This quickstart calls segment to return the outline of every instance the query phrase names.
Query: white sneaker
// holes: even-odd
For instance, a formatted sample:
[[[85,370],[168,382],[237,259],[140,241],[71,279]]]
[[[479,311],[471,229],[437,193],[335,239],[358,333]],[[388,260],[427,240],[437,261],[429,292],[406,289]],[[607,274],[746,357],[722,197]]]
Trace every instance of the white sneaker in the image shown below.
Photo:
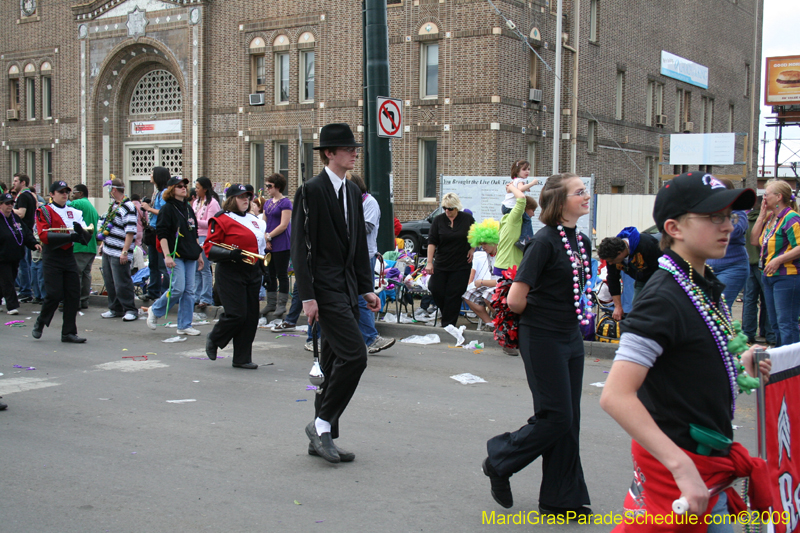
[[[198,330],[191,327],[190,327],[186,329],[178,329],[177,332],[178,335],[182,335],[197,336],[201,334],[202,333]]]
[[[117,318],[117,317],[116,313],[110,310],[107,311],[101,314],[101,317],[105,319]]]
[[[123,321],[133,321],[138,319],[138,315],[136,312],[132,311],[127,311],[123,318]]]
[[[148,327],[152,330],[153,330],[157,329],[156,318],[153,311],[152,310],[152,305],[148,310],[147,314],[147,318],[146,322]]]
[[[305,343],[304,348],[306,351],[313,352],[313,341],[309,341]]]
[[[19,314],[19,310],[17,309],[13,309],[11,310],[7,310],[7,314],[10,315],[17,315]]]

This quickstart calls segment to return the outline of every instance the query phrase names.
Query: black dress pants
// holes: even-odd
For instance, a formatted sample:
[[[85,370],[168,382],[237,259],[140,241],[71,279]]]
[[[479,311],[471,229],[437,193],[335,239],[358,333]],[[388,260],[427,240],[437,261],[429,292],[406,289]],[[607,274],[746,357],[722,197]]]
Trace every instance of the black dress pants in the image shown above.
[[[335,440],[339,435],[339,419],[349,403],[367,366],[367,349],[358,326],[359,309],[357,305],[350,306],[343,295],[343,301],[319,304],[319,323],[322,333],[320,365],[325,377],[321,393],[315,396],[315,416],[332,424],[331,437]]]
[[[549,507],[577,508],[590,503],[579,454],[580,408],[584,362],[584,351],[582,338],[576,319],[574,331],[567,333],[541,329],[523,325],[519,326],[520,340],[519,344],[529,386],[533,395],[534,413],[526,425],[514,432],[499,435],[486,442],[490,463],[500,476],[509,476],[521,470],[540,456],[543,461],[539,503]]]
[[[0,298],[5,298],[6,304],[6,308],[8,311],[19,308],[20,305],[18,299],[15,288],[15,281],[18,273],[19,261],[14,262],[0,262]]]
[[[80,304],[80,277],[78,267],[71,247],[69,250],[45,248],[43,255],[42,274],[44,278],[46,296],[42,306],[41,313],[37,319],[38,323],[48,327],[61,301],[64,302],[63,309],[62,336],[73,334],[77,335],[76,317]]]
[[[262,276],[261,267],[238,262],[218,262],[215,269],[216,281],[215,287],[224,310],[219,320],[208,336],[217,347],[224,348],[232,339],[233,343],[233,364],[244,364],[252,362],[252,345],[257,331],[259,316],[259,293]]]
[[[462,304],[462,297],[469,283],[470,269],[454,271],[439,270],[435,268],[434,273],[431,277],[428,284],[428,289],[432,296],[440,312],[442,326],[453,325],[455,326],[458,320]]]

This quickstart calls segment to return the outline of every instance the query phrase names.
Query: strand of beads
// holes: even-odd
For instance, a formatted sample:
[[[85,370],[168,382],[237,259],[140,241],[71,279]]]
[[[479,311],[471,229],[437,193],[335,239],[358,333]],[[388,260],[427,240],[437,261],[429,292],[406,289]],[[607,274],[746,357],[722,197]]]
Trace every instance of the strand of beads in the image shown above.
[[[591,270],[589,262],[580,232],[576,231],[577,244],[580,251],[580,259],[572,250],[564,228],[560,223],[557,228],[568,257],[569,257],[572,265],[573,281],[574,305],[578,320],[581,325],[588,325],[592,316],[591,297],[591,288],[588,283],[591,278]],[[582,291],[586,294],[585,308],[581,311],[581,301]]]
[[[729,336],[732,336],[734,332],[727,309],[723,298],[719,306],[710,305],[706,300],[704,293],[693,281],[690,276],[687,276],[669,256],[665,255],[659,259],[659,267],[670,273],[689,298],[709,329],[716,344],[726,369],[730,384],[732,401],[732,413],[735,412],[737,391],[737,371],[734,359],[728,349]]]

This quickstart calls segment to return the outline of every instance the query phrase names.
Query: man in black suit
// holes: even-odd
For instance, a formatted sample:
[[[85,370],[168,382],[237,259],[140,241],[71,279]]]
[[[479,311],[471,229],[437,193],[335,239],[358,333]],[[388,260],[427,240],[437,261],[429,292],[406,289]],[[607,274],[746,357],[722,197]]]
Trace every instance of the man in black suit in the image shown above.
[[[315,420],[308,424],[305,430],[310,442],[308,454],[320,456],[332,463],[353,461],[355,455],[338,448],[333,442],[339,435],[339,419],[353,395],[367,364],[367,351],[358,326],[358,294],[363,296],[372,312],[379,310],[380,300],[373,291],[373,276],[370,269],[360,189],[346,178],[346,171],[353,169],[360,145],[347,124],[328,124],[321,129],[319,146],[315,147],[325,167],[319,175],[307,181],[296,193],[292,221],[291,256],[304,312],[310,324],[318,320],[322,333],[320,364],[325,377],[321,393],[315,396]]]

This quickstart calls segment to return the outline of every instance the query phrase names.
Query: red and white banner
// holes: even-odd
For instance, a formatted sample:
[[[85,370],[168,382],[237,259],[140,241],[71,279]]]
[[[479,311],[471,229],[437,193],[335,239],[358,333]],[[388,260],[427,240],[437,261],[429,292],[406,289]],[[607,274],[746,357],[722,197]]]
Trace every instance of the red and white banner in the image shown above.
[[[131,123],[131,135],[136,136],[141,135],[166,134],[181,133],[182,129],[182,123],[181,119],[173,119],[169,120],[147,121],[137,121]]]
[[[778,533],[800,533],[800,359],[798,352],[798,344],[769,350],[773,365],[770,381],[765,390],[766,434],[767,460],[770,478],[775,496],[772,512],[781,514],[781,519],[773,522],[769,530]]]

